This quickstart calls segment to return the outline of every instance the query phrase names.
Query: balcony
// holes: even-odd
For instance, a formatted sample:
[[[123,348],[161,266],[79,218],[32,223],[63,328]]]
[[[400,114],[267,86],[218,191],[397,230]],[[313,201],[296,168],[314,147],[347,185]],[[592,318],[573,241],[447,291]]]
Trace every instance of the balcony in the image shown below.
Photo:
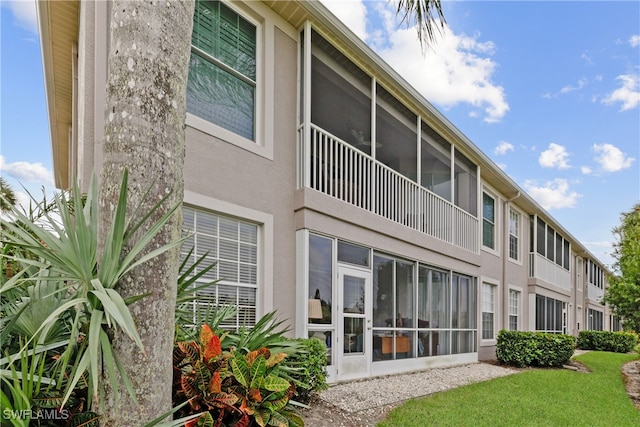
[[[602,302],[602,301],[604,297],[604,290],[595,285],[591,283],[588,283],[587,288],[587,297],[591,300]]]
[[[305,144],[305,128],[301,126],[298,132],[298,188],[310,188],[427,235],[475,253],[479,253],[479,222],[477,218],[370,156],[315,125],[310,125],[309,139]]]
[[[571,289],[571,276],[569,271],[558,265],[556,263],[537,253],[529,253],[529,277],[543,280],[565,290],[570,291]]]

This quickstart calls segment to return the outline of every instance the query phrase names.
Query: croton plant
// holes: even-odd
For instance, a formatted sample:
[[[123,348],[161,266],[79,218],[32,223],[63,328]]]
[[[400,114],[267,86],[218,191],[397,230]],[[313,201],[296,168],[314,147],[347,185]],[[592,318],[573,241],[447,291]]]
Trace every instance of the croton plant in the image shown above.
[[[223,350],[220,337],[206,323],[201,329],[199,340],[178,342],[174,350],[174,392],[175,404],[180,404],[188,400],[189,404],[182,415],[201,414],[187,423],[188,426],[268,426],[303,426],[304,422],[291,406],[289,401],[295,392],[295,386],[291,382],[279,375],[280,364],[286,357],[285,353],[273,353],[266,347],[251,351],[233,348]]]

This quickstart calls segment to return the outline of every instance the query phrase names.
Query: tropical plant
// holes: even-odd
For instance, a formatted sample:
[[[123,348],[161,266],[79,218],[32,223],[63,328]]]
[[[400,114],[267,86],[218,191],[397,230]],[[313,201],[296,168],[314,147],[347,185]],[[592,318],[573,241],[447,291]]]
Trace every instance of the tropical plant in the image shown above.
[[[16,204],[17,198],[15,192],[11,186],[5,178],[0,176],[0,211],[4,211],[6,212],[11,211],[11,207]]]
[[[291,370],[290,376],[296,385],[296,392],[294,396],[295,401],[305,404],[309,403],[313,393],[326,389],[328,386],[326,381],[327,377],[326,364],[327,366],[327,348],[325,342],[319,339],[315,338],[306,339],[302,338],[294,339],[302,348],[288,356],[285,362],[286,369]]]
[[[613,313],[623,319],[623,325],[626,330],[633,330],[640,331],[640,265],[638,261],[640,257],[640,202],[628,212],[623,213],[621,217],[621,224],[612,231],[619,237],[614,246],[615,250],[613,254],[616,260],[614,265],[617,275],[609,278],[609,285],[605,291],[605,302],[611,306]]]
[[[264,347],[246,352],[233,347],[227,350],[223,350],[221,337],[214,333],[210,326],[205,324],[201,328],[199,341],[178,342],[174,354],[174,385],[176,404],[189,401],[189,408],[186,413],[194,413],[203,412],[199,419],[212,425],[214,421],[216,426],[231,425],[240,425],[247,426],[253,423],[263,426],[268,425],[304,425],[303,421],[289,405],[289,401],[295,390],[294,384],[279,375],[280,363],[288,356],[284,353],[274,353]]]
[[[440,0],[396,0],[396,14],[402,16],[402,21],[416,28],[418,38],[423,48],[434,42],[436,30],[443,28],[446,21],[442,9]],[[441,25],[438,28],[437,24]]]
[[[75,185],[68,198],[64,192],[55,201],[55,212],[45,212],[37,222],[15,207],[11,211],[13,222],[3,222],[2,243],[17,249],[13,255],[2,254],[25,268],[0,286],[5,338],[11,334],[24,338],[18,350],[7,358],[9,366],[34,346],[43,346],[60,333],[64,333],[67,344],[57,358],[53,379],[57,389],[64,387],[63,405],[69,400],[78,385],[87,382],[88,402],[98,399],[98,386],[103,370],[117,397],[118,387],[116,376],[122,377],[130,395],[135,401],[135,394],[119,360],[112,350],[109,329],[118,329],[127,334],[138,346],[143,347],[127,305],[144,296],[123,299],[115,288],[122,276],[135,267],[181,243],[179,239],[157,248],[141,257],[140,253],[157,232],[171,217],[177,206],[167,212],[141,232],[141,228],[148,223],[164,199],[160,201],[136,223],[124,217],[127,207],[127,171],[122,176],[119,201],[115,207],[100,263],[97,256],[98,228],[97,187],[93,179],[85,197]],[[133,234],[137,234],[136,244],[125,254],[122,248],[131,241]],[[21,299],[12,301],[6,297],[17,292]]]

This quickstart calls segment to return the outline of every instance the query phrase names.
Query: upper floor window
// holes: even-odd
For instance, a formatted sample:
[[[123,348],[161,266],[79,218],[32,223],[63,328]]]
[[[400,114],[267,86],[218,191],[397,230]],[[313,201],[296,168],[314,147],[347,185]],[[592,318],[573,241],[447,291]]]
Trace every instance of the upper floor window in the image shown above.
[[[483,193],[483,240],[482,242],[483,246],[493,249],[495,249],[495,199],[486,193]]]
[[[184,207],[183,229],[193,234],[182,246],[181,259],[185,259],[193,248],[185,267],[189,267],[200,257],[207,255],[205,260],[194,273],[214,263],[214,267],[200,278],[202,284],[219,279],[219,282],[197,292],[198,297],[192,309],[204,314],[216,306],[237,306],[237,311],[234,317],[226,319],[221,325],[233,329],[243,326],[253,326],[256,321],[258,281],[258,225],[251,223],[193,208]]]
[[[545,257],[550,261],[567,270],[570,270],[570,252],[571,250],[569,241],[547,224],[541,218],[537,217],[532,217],[532,225],[534,221],[536,225],[535,232],[531,237],[537,242],[530,247],[537,249],[537,253]]]
[[[603,290],[605,286],[605,277],[604,270],[597,265],[596,263],[591,260],[587,260],[586,264],[586,268],[587,282]]]
[[[252,141],[255,141],[256,79],[256,27],[220,1],[210,1],[200,0],[196,4],[192,37],[192,44],[187,91],[187,111],[203,119]]]
[[[520,260],[519,240],[520,232],[520,214],[512,209],[511,209],[509,213],[509,257],[514,260]]]

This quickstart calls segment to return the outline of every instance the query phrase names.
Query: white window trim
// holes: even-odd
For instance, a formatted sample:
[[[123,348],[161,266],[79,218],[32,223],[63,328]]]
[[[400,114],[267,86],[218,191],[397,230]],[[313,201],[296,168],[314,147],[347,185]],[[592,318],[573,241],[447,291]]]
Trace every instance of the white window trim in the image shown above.
[[[513,285],[509,284],[507,294],[507,309],[506,307],[507,314],[506,319],[507,323],[505,329],[509,329],[510,306],[510,298],[509,291],[514,291],[519,293],[519,297],[517,307],[517,313],[518,321],[517,330],[524,330],[523,319],[523,305],[524,293],[523,288]]]
[[[500,300],[499,296],[500,294],[500,283],[498,280],[486,277],[481,277],[480,280],[479,293],[480,299],[478,331],[481,341],[481,345],[485,346],[490,345],[495,345],[497,342],[497,332],[499,329],[499,319],[501,319]],[[493,323],[493,339],[482,339],[483,325],[482,319],[483,307],[483,290],[482,288],[484,284],[494,286],[493,303],[493,314],[494,318]]]
[[[184,203],[191,205],[195,207],[213,211],[220,214],[234,217],[253,222],[259,225],[258,234],[258,280],[256,310],[256,319],[259,319],[267,313],[273,311],[273,291],[274,233],[274,220],[272,215],[259,211],[251,209],[213,198],[201,195],[190,191],[185,191],[184,198]]]
[[[510,253],[510,243],[508,238],[507,242],[506,255],[508,260],[513,263],[521,266],[524,265],[524,261],[525,253],[524,255],[525,246],[523,245],[524,231],[524,224],[525,218],[529,218],[525,214],[514,206],[510,204],[508,213],[509,217],[508,216],[509,220],[507,224],[507,229],[505,232],[509,238],[511,234],[509,229],[510,219],[511,210],[512,211],[519,215],[518,230],[518,252],[519,258],[517,259],[511,258]]]
[[[480,232],[481,238],[480,242],[482,250],[493,254],[499,257],[500,237],[500,218],[501,216],[498,207],[498,198],[493,191],[483,186],[480,195],[480,210],[479,214],[480,224]],[[494,248],[489,247],[484,245],[484,215],[483,210],[484,206],[483,202],[484,194],[485,194],[494,200],[494,218],[493,222],[494,228],[493,232]]]
[[[255,141],[250,140],[199,117],[191,113],[187,113],[185,123],[188,126],[241,148],[271,160],[274,160],[274,108],[267,108],[267,100],[275,100],[274,80],[275,72],[275,61],[274,56],[265,54],[268,49],[272,50],[275,43],[275,26],[273,20],[268,18],[262,7],[258,6],[259,11],[254,10],[253,1],[246,4],[240,4],[224,1],[224,4],[256,27],[256,62],[255,115]]]

